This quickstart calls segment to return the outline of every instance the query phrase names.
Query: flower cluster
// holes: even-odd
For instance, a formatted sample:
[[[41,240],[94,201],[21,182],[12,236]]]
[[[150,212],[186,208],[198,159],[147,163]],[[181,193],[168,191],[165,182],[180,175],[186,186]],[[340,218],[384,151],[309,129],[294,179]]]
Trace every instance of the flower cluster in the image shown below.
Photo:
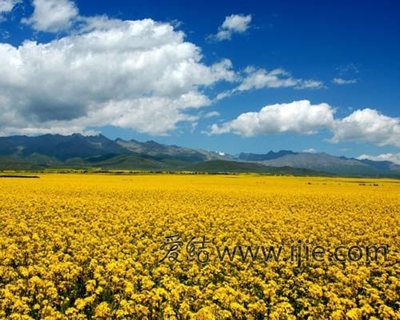
[[[399,245],[400,183],[392,180],[360,181],[356,179],[270,177],[251,175],[224,176],[190,175],[121,175],[43,174],[40,179],[1,179],[0,185],[0,319],[297,319],[400,319],[400,249]],[[263,262],[242,261],[238,259],[222,262],[199,263],[196,259],[185,259],[178,263],[163,258],[165,253],[159,248],[166,236],[177,233],[188,240],[194,235],[213,235],[215,245],[259,244],[270,245],[295,243],[299,239],[329,248],[341,245],[383,243],[391,247],[387,259],[374,261],[313,261],[300,267],[283,260]]]

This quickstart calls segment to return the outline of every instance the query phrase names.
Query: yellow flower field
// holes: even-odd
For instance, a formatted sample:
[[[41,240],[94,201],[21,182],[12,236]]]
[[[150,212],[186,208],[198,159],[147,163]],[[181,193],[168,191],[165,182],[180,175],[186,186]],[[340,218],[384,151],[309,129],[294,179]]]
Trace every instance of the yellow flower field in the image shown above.
[[[251,175],[129,175],[42,174],[39,179],[1,178],[0,186],[0,319],[400,319],[400,181],[332,178],[267,177]],[[224,255],[224,249],[236,255]]]

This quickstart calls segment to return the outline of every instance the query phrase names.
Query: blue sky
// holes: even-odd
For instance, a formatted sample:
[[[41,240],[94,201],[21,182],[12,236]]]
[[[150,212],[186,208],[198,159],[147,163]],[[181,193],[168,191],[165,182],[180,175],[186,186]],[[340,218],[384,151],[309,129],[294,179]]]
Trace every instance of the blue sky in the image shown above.
[[[245,1],[140,1],[0,0],[0,109],[3,115],[0,119],[1,135],[81,132],[87,134],[100,132],[111,138],[132,138],[233,153],[244,151],[262,153],[271,150],[289,149],[297,151],[323,152],[354,157],[363,155],[373,159],[388,159],[399,162],[400,134],[399,105],[400,89],[400,3],[396,1]]]

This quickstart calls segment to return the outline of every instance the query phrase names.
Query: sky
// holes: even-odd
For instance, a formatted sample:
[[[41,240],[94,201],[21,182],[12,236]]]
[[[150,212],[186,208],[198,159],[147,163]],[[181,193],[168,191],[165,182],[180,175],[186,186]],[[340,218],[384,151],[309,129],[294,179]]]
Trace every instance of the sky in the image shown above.
[[[135,139],[141,141],[153,140],[163,143],[235,154],[242,152],[264,153],[286,149],[302,152],[326,152],[334,155],[400,162],[400,18],[400,2],[391,0],[373,1],[258,1],[254,0],[218,1],[147,1],[21,0],[0,0],[0,135],[37,135],[49,133],[69,134],[78,133],[89,135],[101,133],[110,138]]]

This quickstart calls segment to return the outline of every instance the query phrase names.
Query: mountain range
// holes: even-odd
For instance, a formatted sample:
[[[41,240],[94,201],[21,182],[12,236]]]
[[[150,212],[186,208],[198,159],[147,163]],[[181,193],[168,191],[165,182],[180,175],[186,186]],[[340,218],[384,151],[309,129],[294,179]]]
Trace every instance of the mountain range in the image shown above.
[[[210,151],[161,144],[154,141],[141,142],[134,140],[110,139],[101,134],[96,136],[84,136],[80,134],[65,135],[47,134],[33,137],[25,136],[18,136],[0,137],[0,170],[35,170],[58,169],[136,170],[159,171],[189,171],[214,173],[221,172],[251,172],[269,174],[307,175],[367,176],[374,177],[400,177],[400,166],[388,161],[375,161],[333,156],[325,153],[317,153],[295,152],[289,150],[273,151],[263,154],[243,153],[236,155],[228,155]]]

